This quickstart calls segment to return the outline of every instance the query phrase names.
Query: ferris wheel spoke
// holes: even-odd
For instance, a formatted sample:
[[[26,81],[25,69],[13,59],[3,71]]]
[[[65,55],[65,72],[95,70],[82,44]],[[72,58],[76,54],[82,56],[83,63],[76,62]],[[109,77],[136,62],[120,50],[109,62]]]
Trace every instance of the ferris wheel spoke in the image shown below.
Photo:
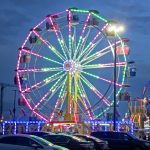
[[[76,48],[76,26],[74,26],[73,29],[73,35],[71,40],[72,42],[71,41],[72,47],[72,51],[74,55]]]
[[[69,47],[70,57],[71,60],[72,54],[72,37],[71,24],[71,12],[72,11],[68,10],[68,24],[69,36],[68,34],[69,38],[68,36],[69,43]]]
[[[70,58],[69,57],[71,58],[71,52],[69,50],[66,44],[62,34],[60,30],[59,32],[61,37],[64,45],[64,49],[65,53],[69,56],[66,58]]]
[[[59,72],[41,81],[35,84],[31,85],[32,86],[25,88],[27,89],[22,90],[21,93],[25,93],[30,91],[35,88],[38,88],[36,87],[43,85],[41,84],[46,84],[50,82],[56,78],[60,77],[61,75],[60,74],[64,72],[62,71],[60,72]]]
[[[64,46],[65,45],[65,42],[63,38],[62,35],[59,35],[59,33],[60,31],[59,30],[58,24],[56,24],[56,22],[53,21],[53,17],[52,16],[49,17],[50,22],[54,30],[55,34],[56,35],[58,42],[60,46],[66,59],[67,59],[67,56],[65,51]],[[58,32],[59,31],[59,32]]]
[[[35,110],[31,111],[37,116],[46,122],[48,122],[48,119],[45,119],[47,118],[42,115],[38,113],[40,112],[36,112]]]
[[[59,71],[63,71],[63,67],[57,67],[53,68],[48,68],[34,69],[29,68],[31,69],[19,69],[16,71],[20,73],[29,72],[46,72]]]
[[[41,88],[42,87],[58,79],[63,77],[65,75],[63,74],[52,78],[49,80],[48,80],[43,84],[42,84]]]
[[[61,101],[61,100],[62,99],[58,98],[55,105],[53,110],[52,111],[51,115],[50,116],[49,122],[51,122],[53,119],[56,112],[57,107],[60,105]]]
[[[110,102],[102,95],[104,94],[102,94],[89,82],[86,78],[81,75],[81,78],[84,83],[100,98],[100,100],[101,98],[103,102],[108,106],[110,106]]]
[[[59,78],[60,79],[55,82],[57,83],[52,86],[54,87],[49,90],[52,92],[49,98],[46,98],[48,99],[42,102],[44,103],[41,103],[41,107],[39,108],[40,110],[42,106],[43,107],[47,105],[48,101],[52,99],[52,98],[56,93],[62,86],[64,82],[64,81],[61,82],[60,80],[65,76],[63,76]]]
[[[89,118],[93,118],[94,115],[95,117],[95,115],[92,109],[91,110],[92,107],[89,100],[83,85],[80,79],[79,81],[80,85],[79,92],[83,100],[84,104],[86,108],[87,113],[88,111]]]
[[[110,84],[114,84],[114,82],[110,80],[103,78],[102,78],[99,76],[92,74],[88,72],[82,71],[82,73],[83,73],[94,78],[99,79],[106,82]],[[121,87],[125,86],[124,85],[116,82],[116,86]]]
[[[35,31],[33,30],[32,32],[46,45],[52,52],[62,60],[64,61],[65,59],[59,52],[55,47],[45,40]]]
[[[62,83],[60,85],[60,83],[62,79],[63,78],[59,78],[53,85],[47,93],[46,91],[46,94],[41,98],[37,104],[36,103],[33,109],[33,110],[37,109],[40,104],[44,101],[45,101],[45,99],[49,94],[51,97],[55,94],[56,90],[57,90],[61,87]],[[63,76],[64,76],[64,75],[63,74]]]
[[[27,48],[22,48],[24,49],[20,50],[26,53],[30,54],[37,57],[45,59],[47,61],[53,62],[58,64],[62,64],[61,65],[63,64],[59,62],[47,57],[41,55],[33,52],[29,50],[25,49]]]
[[[106,54],[110,52],[112,52],[112,50],[111,50],[114,45],[115,47],[115,43],[113,43],[112,44],[108,46],[101,50],[100,50],[97,52],[93,54],[85,59],[84,59],[80,62],[86,62],[84,63],[82,64],[86,64],[101,57]],[[120,40],[116,42],[116,44],[122,43],[121,42],[121,40]]]
[[[107,49],[107,50],[103,52],[99,51],[100,52],[96,54],[98,55],[94,55],[93,57],[89,57],[86,59],[84,60],[86,61],[82,61],[85,63],[81,64],[84,66],[89,63],[101,57],[107,55],[105,54],[111,53],[111,49]]]
[[[86,44],[90,34],[91,30],[91,28],[89,28],[86,35],[83,37],[83,40],[81,45],[78,51],[78,55],[79,54],[77,58],[78,62],[81,57],[82,56],[80,56],[85,47]]]
[[[114,68],[114,63],[108,63],[106,64],[98,64],[84,65],[83,64],[82,69],[92,69],[105,68]],[[116,65],[116,67],[124,67],[128,64],[125,62],[117,62]]]
[[[81,46],[84,39],[83,40],[83,36],[85,32],[85,30],[88,24],[89,18],[90,20],[91,13],[89,12],[86,19],[84,26],[81,32],[81,35],[80,35],[78,43],[77,42],[77,47],[75,51],[74,58],[72,59],[76,59],[77,54],[80,47]]]
[[[86,53],[83,53],[81,61],[83,59],[84,60],[89,56],[93,49],[94,50],[98,44],[102,41],[104,37],[101,37],[97,42],[92,45],[92,47],[89,47],[91,48],[84,52]],[[80,57],[81,59],[81,56]]]
[[[55,114],[56,109],[57,109],[61,102],[62,101],[64,101],[63,97],[65,97],[65,86],[66,78],[65,81],[63,83],[61,90],[60,90],[58,98],[56,102],[53,110],[50,116],[50,123],[53,119]]]
[[[96,43],[98,42],[95,42],[100,35],[101,37],[102,32],[105,30],[108,25],[108,23],[106,23],[102,28],[96,35],[95,37],[94,35],[94,39],[93,37],[92,42],[90,42],[82,52],[81,51],[80,58],[81,58],[86,52],[88,56],[93,49],[94,49],[95,45],[98,45]]]

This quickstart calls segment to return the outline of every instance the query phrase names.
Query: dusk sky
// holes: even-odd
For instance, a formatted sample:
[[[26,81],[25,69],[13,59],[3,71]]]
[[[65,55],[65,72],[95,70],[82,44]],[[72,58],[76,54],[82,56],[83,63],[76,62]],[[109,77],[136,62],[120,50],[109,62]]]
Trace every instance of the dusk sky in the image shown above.
[[[18,49],[24,41],[30,29],[40,22],[47,15],[66,10],[67,8],[76,7],[82,9],[95,9],[99,11],[101,16],[107,19],[116,20],[124,24],[125,28],[125,32],[120,36],[129,38],[128,46],[130,47],[130,56],[128,56],[128,60],[134,60],[137,69],[137,73],[136,77],[129,79],[129,84],[132,86],[126,90],[130,93],[132,98],[139,96],[141,96],[143,87],[150,79],[150,23],[150,9],[149,0],[125,0],[127,1],[119,0],[57,0],[2,0],[0,7],[0,82],[5,83],[13,84],[15,73],[16,66],[18,55]],[[12,107],[14,94],[11,88],[6,88],[4,95],[4,111],[8,111]],[[11,97],[7,95],[12,95]]]

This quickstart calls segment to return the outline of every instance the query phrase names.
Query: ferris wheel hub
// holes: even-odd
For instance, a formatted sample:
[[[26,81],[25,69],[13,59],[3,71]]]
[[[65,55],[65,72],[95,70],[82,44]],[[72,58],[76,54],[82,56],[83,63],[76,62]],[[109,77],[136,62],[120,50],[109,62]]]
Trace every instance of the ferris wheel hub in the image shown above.
[[[66,60],[63,65],[63,67],[65,71],[73,73],[77,72],[81,70],[81,67],[79,63],[72,60]]]

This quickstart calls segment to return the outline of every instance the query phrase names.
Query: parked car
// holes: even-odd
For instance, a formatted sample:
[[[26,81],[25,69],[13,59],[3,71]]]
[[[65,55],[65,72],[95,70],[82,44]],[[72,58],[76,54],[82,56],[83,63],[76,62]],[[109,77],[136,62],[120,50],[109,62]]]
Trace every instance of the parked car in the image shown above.
[[[22,134],[26,134],[38,136],[40,137],[51,134],[55,134],[56,133],[42,131],[36,131],[32,132],[27,132]]]
[[[94,148],[94,143],[92,142],[81,139],[75,136],[64,134],[51,134],[47,135],[42,135],[44,136],[38,135],[41,137],[47,140],[48,141],[52,142],[54,144],[65,147],[71,150],[93,150]]]
[[[38,150],[69,150],[60,146],[55,145],[50,142],[49,142],[46,140],[36,136],[30,135],[22,135],[16,134],[18,135],[8,135],[0,136],[0,150],[35,150],[33,149]]]
[[[104,131],[99,131],[97,132],[92,132],[91,135],[92,136],[96,137],[100,139],[107,140],[109,145],[108,145],[111,150],[150,150],[150,142],[145,140],[141,140],[139,139],[135,136],[129,133],[121,132]]]
[[[97,150],[108,150],[109,149],[108,146],[108,142],[103,140],[101,140],[95,137],[87,135],[79,134],[74,134],[74,136],[76,136],[80,138],[83,138],[84,140],[91,141],[94,143],[94,148]]]

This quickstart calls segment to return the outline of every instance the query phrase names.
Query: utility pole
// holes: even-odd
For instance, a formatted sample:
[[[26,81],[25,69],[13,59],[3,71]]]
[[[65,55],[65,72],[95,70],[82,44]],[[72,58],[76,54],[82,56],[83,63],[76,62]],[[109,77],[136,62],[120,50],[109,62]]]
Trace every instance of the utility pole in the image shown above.
[[[14,90],[14,101],[13,114],[13,121],[17,120],[16,119],[16,96],[17,90]]]

